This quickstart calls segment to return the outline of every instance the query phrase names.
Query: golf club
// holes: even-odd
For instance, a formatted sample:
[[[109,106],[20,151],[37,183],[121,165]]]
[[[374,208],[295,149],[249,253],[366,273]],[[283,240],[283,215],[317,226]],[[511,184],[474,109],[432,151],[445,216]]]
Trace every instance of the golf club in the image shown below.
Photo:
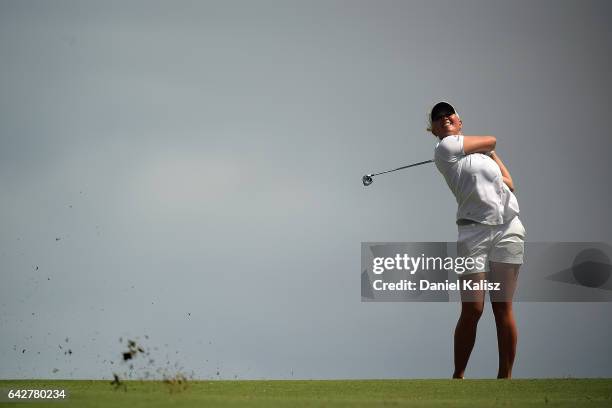
[[[404,166],[394,169],[377,173],[364,175],[362,179],[363,184],[364,186],[368,186],[373,183],[373,177],[379,175],[404,169],[429,163],[433,162],[433,160],[428,160],[420,162]]]

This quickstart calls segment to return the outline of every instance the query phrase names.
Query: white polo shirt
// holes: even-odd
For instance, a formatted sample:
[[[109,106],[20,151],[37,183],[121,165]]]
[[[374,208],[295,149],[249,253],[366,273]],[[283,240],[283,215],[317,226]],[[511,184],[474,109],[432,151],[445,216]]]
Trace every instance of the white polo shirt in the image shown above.
[[[500,168],[488,155],[479,153],[465,154],[463,147],[463,135],[451,135],[446,137],[436,145],[434,153],[434,161],[438,170],[442,173],[458,204],[457,219],[467,219],[490,225],[501,225],[513,219],[520,212],[516,197],[504,183]]]

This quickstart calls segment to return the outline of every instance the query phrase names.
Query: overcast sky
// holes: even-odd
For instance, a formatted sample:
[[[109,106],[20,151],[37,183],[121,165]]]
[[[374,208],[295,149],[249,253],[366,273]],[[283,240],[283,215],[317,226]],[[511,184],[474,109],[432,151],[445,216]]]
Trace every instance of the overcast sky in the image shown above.
[[[127,339],[138,338],[156,359],[152,367],[192,372],[199,378],[404,378],[449,377],[452,371],[452,333],[458,314],[458,304],[360,303],[360,242],[365,241],[455,241],[455,200],[432,164],[378,178],[367,190],[361,183],[361,175],[431,158],[435,139],[425,132],[427,110],[441,98],[455,104],[463,120],[465,134],[492,134],[498,137],[498,151],[513,175],[529,241],[612,241],[610,225],[610,81],[612,46],[612,7],[608,1],[160,1],[0,1],[0,378],[105,378],[128,369],[119,361]],[[609,323],[612,304],[519,303],[516,308],[520,334],[515,377],[612,376]],[[477,345],[466,376],[494,377],[498,367],[493,315],[488,309],[480,324]]]

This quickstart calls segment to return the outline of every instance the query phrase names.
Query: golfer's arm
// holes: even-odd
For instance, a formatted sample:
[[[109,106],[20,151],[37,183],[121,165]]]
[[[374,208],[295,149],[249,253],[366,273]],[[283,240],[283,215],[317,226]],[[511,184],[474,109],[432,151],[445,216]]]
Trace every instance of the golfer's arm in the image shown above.
[[[463,149],[465,154],[480,153],[488,153],[494,150],[496,143],[496,138],[493,136],[463,136]]]
[[[504,182],[508,187],[511,191],[514,191],[514,186],[512,178],[508,170],[498,155],[497,155],[495,151],[491,151],[490,156],[496,163],[499,167],[501,171],[503,180]]]

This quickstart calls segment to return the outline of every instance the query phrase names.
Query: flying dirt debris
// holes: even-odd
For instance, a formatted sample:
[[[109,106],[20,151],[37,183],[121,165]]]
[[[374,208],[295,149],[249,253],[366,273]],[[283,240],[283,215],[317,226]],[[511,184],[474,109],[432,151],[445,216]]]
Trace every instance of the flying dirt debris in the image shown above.
[[[126,361],[130,360],[135,357],[138,353],[145,353],[145,350],[141,347],[134,341],[132,340],[128,340],[128,351],[122,353],[123,356],[123,360]]]
[[[188,383],[187,379],[184,375],[179,373],[171,377],[166,377],[163,381],[168,387],[169,393],[175,393],[185,391],[188,387]]]
[[[128,349],[121,352],[122,358],[120,364],[116,364],[115,367],[122,366],[127,370],[123,372],[113,372],[114,379],[111,383],[116,389],[121,388],[126,389],[128,384],[124,381],[133,379],[142,380],[161,378],[169,393],[184,392],[188,387],[188,381],[194,379],[195,373],[185,374],[184,369],[177,361],[174,365],[174,368],[170,367],[171,361],[166,354],[166,366],[162,367],[156,366],[157,359],[153,358],[148,350],[139,344],[139,340],[134,340],[126,339],[125,345]],[[118,342],[123,343],[124,338],[120,337]],[[138,355],[143,355],[142,360],[138,359]],[[108,362],[112,365],[115,363],[111,360]],[[157,351],[157,346],[152,348]],[[148,334],[145,338],[149,338]]]
[[[125,383],[121,382],[119,376],[115,373],[113,373],[114,380],[110,383],[113,387],[114,385],[115,390],[122,388],[125,391],[127,391],[127,385],[126,387]]]

